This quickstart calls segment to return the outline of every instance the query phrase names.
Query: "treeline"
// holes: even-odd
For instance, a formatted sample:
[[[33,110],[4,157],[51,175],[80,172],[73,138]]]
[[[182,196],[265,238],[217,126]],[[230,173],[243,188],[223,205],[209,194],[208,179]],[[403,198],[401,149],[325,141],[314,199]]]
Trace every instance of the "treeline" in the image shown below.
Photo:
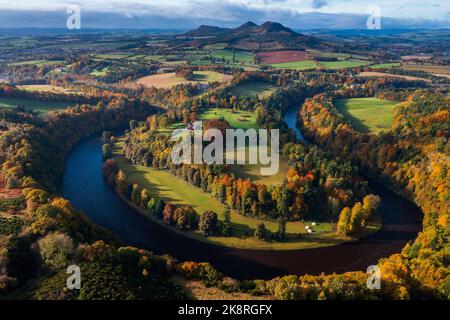
[[[449,165],[450,161],[450,126],[449,95],[429,90],[418,90],[407,97],[405,102],[397,108],[391,130],[377,135],[363,134],[356,131],[346,122],[333,105],[332,97],[323,94],[306,101],[303,105],[299,115],[303,133],[309,139],[317,143],[334,155],[352,161],[364,172],[394,189],[420,206],[424,214],[423,230],[414,243],[407,245],[401,254],[393,256],[384,262],[392,265],[393,271],[399,274],[396,281],[402,283],[403,296],[408,297],[417,294],[422,297],[431,296],[439,298],[450,298],[448,283],[450,283],[450,271],[445,253],[450,247],[448,242],[450,229],[449,223],[450,205],[449,195],[450,185]]]
[[[217,212],[211,211],[207,211],[200,214],[191,206],[179,206],[165,202],[161,198],[151,196],[151,192],[147,188],[143,188],[137,184],[128,182],[126,174],[118,168],[116,162],[112,159],[107,159],[103,165],[103,173],[111,186],[113,187],[130,202],[140,209],[154,218],[162,221],[166,224],[174,227],[182,231],[197,231],[206,236],[218,235],[231,236],[231,223],[229,209],[225,216],[224,222],[219,221]],[[104,146],[108,145],[107,142]]]

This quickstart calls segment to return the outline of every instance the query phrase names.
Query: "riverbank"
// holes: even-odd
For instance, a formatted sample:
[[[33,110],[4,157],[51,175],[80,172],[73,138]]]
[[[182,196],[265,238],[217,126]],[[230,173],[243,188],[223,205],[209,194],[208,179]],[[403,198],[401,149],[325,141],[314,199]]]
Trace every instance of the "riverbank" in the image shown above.
[[[135,205],[118,193],[121,198],[137,211],[158,224],[186,237],[216,245],[241,249],[266,250],[291,250],[308,249],[339,245],[345,242],[354,241],[359,238],[367,236],[379,230],[382,224],[380,215],[376,214],[361,234],[353,238],[343,236],[336,234],[336,223],[320,223],[308,221],[287,222],[286,227],[286,238],[283,242],[272,240],[263,240],[257,239],[253,235],[258,224],[263,223],[268,231],[276,233],[278,229],[278,223],[274,221],[261,220],[241,215],[231,210],[232,236],[204,236],[197,231],[181,231],[171,226],[166,225],[147,210]],[[219,220],[223,220],[224,206],[218,201],[198,188],[176,177],[166,170],[159,170],[155,168],[133,165],[123,156],[123,147],[124,137],[116,139],[113,149],[113,157],[119,168],[126,174],[129,185],[136,184],[141,188],[147,189],[152,197],[158,198],[175,205],[191,206],[201,215],[204,211],[213,210],[218,214]],[[312,231],[310,234],[308,229]]]

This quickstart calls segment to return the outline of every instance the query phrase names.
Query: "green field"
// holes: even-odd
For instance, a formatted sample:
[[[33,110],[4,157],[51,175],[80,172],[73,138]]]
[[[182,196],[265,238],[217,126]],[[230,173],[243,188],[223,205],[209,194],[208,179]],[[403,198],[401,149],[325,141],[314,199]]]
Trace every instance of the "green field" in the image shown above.
[[[100,70],[96,69],[94,69],[91,73],[90,71],[90,75],[91,75],[95,77],[102,77],[107,76],[109,72],[109,69],[110,68],[106,67]]]
[[[398,63],[385,63],[381,64],[371,65],[370,68],[377,69],[386,69],[396,67],[398,67],[402,64]]]
[[[301,61],[293,62],[281,63],[273,64],[269,65],[271,66],[278,69],[282,69],[301,70],[315,69],[318,67],[317,66],[314,61],[310,60],[305,60],[307,61]]]
[[[324,69],[339,69],[352,68],[356,67],[363,66],[370,64],[372,62],[366,61],[359,61],[347,60],[345,61],[320,61],[319,64],[323,66]]]
[[[263,97],[268,97],[275,92],[277,88],[269,83],[263,82],[258,82],[254,81],[252,82],[248,82],[237,86],[231,89],[230,93],[239,97],[250,97],[254,96]]]
[[[397,102],[388,101],[375,98],[353,98],[351,99],[340,99],[335,101],[335,105],[338,110],[351,124],[353,128],[363,133],[369,133],[378,134],[379,132],[389,130],[393,121],[393,109]]]
[[[28,65],[35,65],[39,67],[45,65],[45,66],[49,66],[64,63],[64,61],[62,60],[32,60],[30,61],[25,61],[13,63],[9,64],[9,65],[13,66]]]
[[[213,44],[209,44],[204,46],[203,49],[207,50],[211,49],[218,50],[223,49],[229,44],[227,43],[217,43]]]
[[[24,99],[5,97],[0,97],[0,109],[12,109],[18,106],[22,106],[26,108],[26,109],[30,109],[38,113],[43,114],[56,110],[65,110],[69,106],[74,105],[74,103],[55,101],[45,101],[30,99]]]
[[[251,128],[258,129],[256,122],[256,117],[255,113],[246,111],[232,111],[232,109],[215,108],[211,108],[203,112],[200,116],[200,120],[214,119],[218,119],[222,118],[228,122],[229,122],[232,128],[238,128],[247,129]]]
[[[253,63],[254,59],[253,54],[250,53],[245,51],[235,50],[235,61],[238,62],[249,63]],[[233,60],[233,51],[231,50],[224,49],[220,50],[215,50],[213,54],[213,56],[217,59],[223,59],[231,61]]]
[[[317,233],[309,235],[304,227],[311,222],[287,222],[287,238],[285,242],[269,242],[255,239],[252,235],[257,225],[261,220],[243,216],[232,211],[231,217],[233,230],[233,237],[210,237],[206,238],[195,232],[180,232],[185,235],[203,241],[207,241],[218,245],[245,248],[277,250],[284,250],[309,248],[333,245],[342,243],[343,239],[336,237],[334,230],[336,224],[328,223],[322,223],[313,228]],[[115,145],[114,158],[117,162],[120,169],[126,173],[129,182],[138,184],[142,188],[147,188],[152,195],[163,199],[167,202],[179,205],[190,205],[200,214],[208,210],[212,210],[218,213],[219,219],[223,219],[224,206],[201,190],[177,178],[165,170],[159,170],[149,167],[131,165],[123,156],[121,149],[123,138]],[[275,233],[278,228],[278,222],[264,221],[267,229]],[[148,216],[144,211],[140,211]]]
[[[101,54],[95,55],[95,58],[100,59],[114,60],[127,58],[128,56],[129,58],[130,54],[121,54],[113,53],[111,54]]]

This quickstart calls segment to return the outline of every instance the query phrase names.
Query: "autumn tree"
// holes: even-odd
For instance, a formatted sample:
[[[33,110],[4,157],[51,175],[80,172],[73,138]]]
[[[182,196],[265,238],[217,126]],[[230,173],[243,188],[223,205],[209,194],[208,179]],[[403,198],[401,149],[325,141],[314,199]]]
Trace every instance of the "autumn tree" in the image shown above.
[[[351,209],[347,207],[344,207],[341,211],[341,212],[339,216],[339,220],[337,226],[337,231],[342,234],[344,235],[348,235],[350,231],[350,225],[351,213]]]
[[[214,234],[217,228],[217,224],[218,220],[217,214],[213,211],[206,211],[201,215],[199,223],[199,229],[202,234],[206,236],[210,236]]]

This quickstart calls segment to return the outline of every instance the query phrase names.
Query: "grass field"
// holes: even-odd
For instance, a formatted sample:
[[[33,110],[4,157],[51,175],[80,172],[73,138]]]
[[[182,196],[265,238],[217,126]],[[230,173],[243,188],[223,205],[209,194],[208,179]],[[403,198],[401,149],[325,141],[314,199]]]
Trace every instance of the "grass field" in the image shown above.
[[[22,85],[18,88],[28,91],[33,92],[46,92],[65,93],[76,93],[65,88],[57,86],[49,85]]]
[[[126,58],[130,56],[130,54],[123,54],[113,53],[111,54],[99,54],[95,55],[95,58],[100,59],[113,60],[122,59]]]
[[[377,134],[383,130],[389,130],[393,121],[393,109],[396,104],[395,102],[387,101],[374,98],[354,98],[350,99],[340,99],[335,101],[335,106],[344,117],[349,120],[354,129],[364,133],[370,133]]]
[[[211,108],[203,112],[200,116],[200,120],[214,119],[218,119],[222,118],[230,123],[232,128],[238,128],[247,129],[251,128],[258,129],[256,122],[256,114],[252,112],[244,111],[234,111],[234,113],[231,109],[215,108]]]
[[[237,86],[232,89],[230,93],[239,97],[249,97],[253,96],[264,97],[268,97],[275,92],[277,88],[269,83],[261,82],[257,82],[248,82]]]
[[[385,63],[381,64],[371,65],[370,68],[377,69],[386,69],[396,67],[398,67],[402,64],[398,63]]]
[[[217,245],[244,248],[279,250],[299,249],[333,245],[341,243],[345,240],[338,238],[334,232],[335,224],[329,223],[322,223],[314,227],[315,234],[310,235],[306,233],[305,224],[311,225],[310,222],[287,222],[287,238],[285,242],[270,242],[255,239],[252,235],[257,225],[261,220],[243,216],[232,211],[231,217],[233,230],[233,237],[210,237],[206,238],[195,232],[185,232],[175,231],[202,241],[207,241]],[[200,214],[208,210],[213,210],[218,213],[219,219],[223,219],[224,206],[219,202],[197,188],[171,175],[168,171],[145,167],[132,165],[124,158],[121,149],[124,139],[119,139],[115,146],[114,157],[120,167],[127,175],[129,182],[139,184],[141,188],[147,188],[152,196],[160,197],[167,202],[179,205],[191,205]],[[278,222],[264,221],[267,229],[273,232],[278,230]],[[144,215],[149,216],[144,211],[140,210]],[[161,221],[153,220],[162,223]]]
[[[32,60],[30,61],[25,61],[13,63],[9,64],[12,66],[29,65],[35,65],[39,67],[45,65],[45,66],[49,66],[64,63],[64,61],[62,60]]]
[[[367,65],[371,63],[367,61],[359,61],[347,60],[345,61],[319,61],[320,65],[322,65],[324,69],[339,69],[352,68]]]
[[[278,69],[282,69],[301,70],[315,69],[318,67],[317,66],[314,61],[310,60],[309,60],[304,61],[291,62],[283,63],[279,63],[269,65],[271,66]]]
[[[205,84],[211,82],[225,82],[231,79],[233,77],[231,76],[220,73],[211,71],[195,71],[193,80],[187,80],[181,77],[177,77],[175,73],[169,73],[157,74],[149,76],[143,77],[137,80],[137,83],[147,87],[166,88],[170,88],[179,84],[188,83],[201,83]]]
[[[235,61],[238,62],[249,63],[253,63],[254,59],[253,54],[250,53],[245,51],[235,50]],[[231,50],[224,49],[220,50],[215,50],[213,54],[213,56],[217,59],[223,59],[232,61],[233,59],[233,51]]]
[[[23,106],[27,109],[30,109],[38,113],[43,114],[56,110],[65,110],[68,106],[73,105],[73,103],[56,101],[43,101],[31,99],[22,99],[6,97],[0,97],[0,109],[12,109],[18,106]]]

